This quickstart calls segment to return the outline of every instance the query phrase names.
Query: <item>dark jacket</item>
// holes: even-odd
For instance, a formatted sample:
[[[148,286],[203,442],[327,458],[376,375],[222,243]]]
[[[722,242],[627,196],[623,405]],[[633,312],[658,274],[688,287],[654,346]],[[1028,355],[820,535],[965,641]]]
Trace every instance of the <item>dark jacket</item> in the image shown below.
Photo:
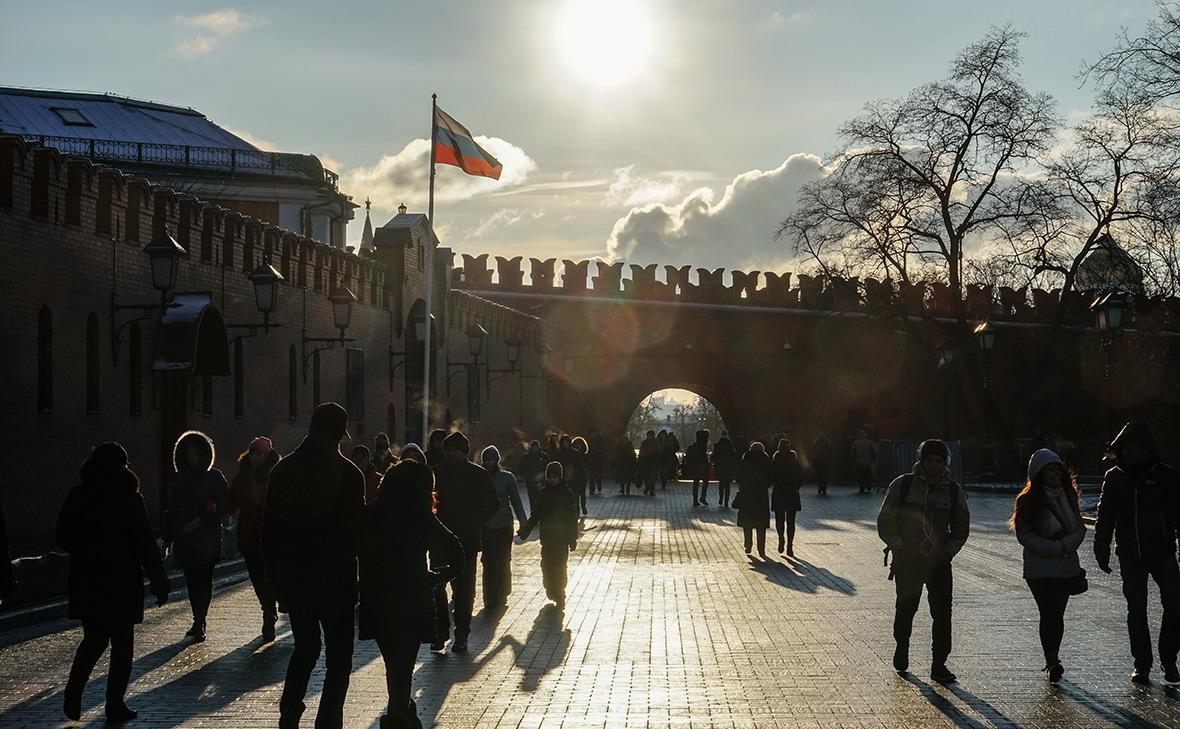
[[[812,465],[818,471],[826,470],[830,468],[833,452],[833,448],[830,440],[826,437],[822,435],[816,438],[813,445],[812,458]]]
[[[654,436],[650,437],[646,437],[640,444],[638,452],[638,466],[643,469],[653,468],[656,466],[660,456],[660,451],[659,444]]]
[[[686,478],[701,479],[707,479],[709,472],[709,446],[707,440],[699,439],[688,446],[684,459],[684,469]]]
[[[928,482],[919,464],[915,464],[913,472],[899,477],[891,483],[879,511],[878,520],[878,532],[881,539],[892,550],[896,564],[948,564],[965,544],[970,532],[970,519],[965,490],[951,480],[948,470],[932,483]]]
[[[571,547],[576,544],[577,538],[578,504],[575,495],[564,485],[551,485],[545,484],[541,489],[538,495],[537,503],[528,522],[520,531],[521,537],[526,537],[537,524],[540,528],[539,538],[542,544],[557,545],[567,544]]]
[[[771,482],[771,460],[764,452],[747,451],[737,470],[737,481],[740,488],[737,498],[738,502],[737,524],[743,527],[765,529],[769,527],[769,490]]]
[[[364,478],[359,469],[340,453],[336,444],[309,435],[291,454],[281,459],[272,471],[266,498],[262,543],[267,575],[282,600],[294,607],[321,609],[355,604],[357,597],[357,554],[361,516],[364,505]]]
[[[267,490],[271,471],[279,459],[279,453],[272,448],[262,466],[255,468],[245,459],[241,464],[240,469],[233,479],[230,490],[233,507],[237,514],[237,543],[239,551],[245,555],[261,554],[263,516]]]
[[[208,567],[216,564],[220,559],[222,548],[222,517],[231,512],[231,501],[228,485],[222,472],[216,468],[200,469],[185,468],[169,476],[169,495],[168,507],[161,524],[162,538],[172,544],[175,563],[182,568]],[[186,529],[194,518],[200,523],[194,528]]]
[[[771,499],[771,507],[774,512],[789,511],[797,512],[801,510],[800,488],[802,484],[802,470],[797,454],[793,449],[785,452],[779,451],[774,454],[771,465],[771,476],[773,488]]]
[[[83,468],[83,482],[71,489],[59,514],[56,531],[58,544],[70,555],[68,586],[69,600],[68,617],[108,625],[138,624],[144,620],[144,572],[150,577],[152,594],[167,596],[169,584],[135,474],[127,469],[99,473]]]
[[[612,466],[616,480],[629,482],[634,480],[638,466],[637,456],[634,447],[630,441],[623,439],[616,444]]]
[[[402,461],[387,471],[377,498],[364,509],[360,555],[360,590],[359,635],[363,640],[387,636],[408,635],[421,642],[431,641],[434,636],[432,586],[459,577],[463,568],[463,550],[458,538],[430,513],[427,503],[415,506],[406,494],[424,491],[429,495],[433,479],[427,467],[410,461]],[[434,570],[427,569],[427,555]]]
[[[528,451],[519,460],[516,473],[524,480],[526,484],[535,484],[543,480],[545,467],[551,459],[548,454],[541,449],[536,452]]]
[[[587,484],[586,456],[576,449],[570,447],[559,450],[554,459],[562,464],[564,481],[575,494],[586,490]]]
[[[482,467],[468,461],[453,465],[445,462],[434,468],[437,499],[437,514],[440,521],[461,540],[465,551],[480,551],[480,531],[499,509],[499,501],[490,474]]]
[[[1116,543],[1116,554],[1141,558],[1162,554],[1175,554],[1180,522],[1180,476],[1174,468],[1160,462],[1151,434],[1145,425],[1132,423],[1123,428],[1110,446],[1117,455],[1128,442],[1138,444],[1147,453],[1147,464],[1138,471],[1132,471],[1120,465],[1107,471],[1103,482],[1094,539],[1094,552],[1101,559],[1109,558],[1112,536]]]
[[[718,480],[732,481],[737,471],[739,463],[736,450],[731,440],[726,437],[721,437],[714,446],[711,458]]]

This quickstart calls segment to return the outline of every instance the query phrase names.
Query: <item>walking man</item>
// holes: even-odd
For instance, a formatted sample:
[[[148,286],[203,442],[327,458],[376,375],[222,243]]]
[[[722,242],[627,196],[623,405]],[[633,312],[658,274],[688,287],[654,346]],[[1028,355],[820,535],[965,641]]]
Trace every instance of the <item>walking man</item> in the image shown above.
[[[702,505],[708,505],[707,498],[707,493],[709,481],[709,439],[710,435],[707,429],[696,431],[694,443],[689,445],[686,451],[684,464],[686,477],[692,479],[693,487],[693,506]]]
[[[871,493],[874,468],[877,458],[877,445],[867,437],[866,431],[862,429],[858,433],[856,440],[852,444],[850,456],[857,480],[858,494]]]
[[[942,440],[931,439],[922,443],[912,473],[901,475],[890,484],[878,516],[878,534],[893,556],[890,578],[896,583],[896,604],[893,630],[896,643],[893,664],[898,673],[908,672],[908,653],[913,621],[925,585],[932,618],[932,656],[931,679],[944,684],[954,682],[957,677],[945,666],[952,647],[951,619],[953,583],[951,561],[963,547],[969,535],[970,519],[964,490],[950,478],[948,448]]]
[[[343,710],[350,679],[354,641],[354,609],[357,603],[358,537],[364,501],[364,477],[359,469],[339,452],[339,441],[346,435],[347,411],[336,403],[319,404],[312,416],[307,436],[291,454],[279,461],[272,470],[265,503],[262,543],[267,575],[271,578],[280,603],[288,606],[294,649],[289,662],[280,705],[280,728],[296,728],[305,709],[303,700],[322,645],[325,653],[325,677],[315,727],[338,729],[343,723]]]
[[[1180,527],[1180,476],[1174,468],[1161,462],[1150,430],[1145,423],[1128,423],[1108,446],[1117,456],[1117,466],[1105,473],[1095,529],[1094,551],[1099,568],[1109,574],[1112,534],[1115,541],[1127,610],[1127,623],[1134,666],[1131,681],[1141,685],[1149,685],[1153,659],[1150,631],[1147,618],[1148,576],[1158,584],[1163,607],[1158,648],[1165,681],[1170,684],[1180,683],[1180,673],[1177,668],[1177,655],[1180,648],[1180,573],[1177,562],[1177,531]]]
[[[454,432],[446,436],[442,446],[444,460],[435,470],[438,518],[461,542],[464,555],[463,573],[450,582],[454,628],[454,640],[450,649],[455,653],[466,653],[474,603],[477,557],[481,549],[481,531],[497,511],[499,503],[490,474],[483,468],[469,461],[470,444],[466,436],[459,432]],[[441,626],[439,640],[446,640],[450,631],[449,623]],[[443,600],[445,600],[445,590],[439,590]],[[445,618],[445,610],[440,615]]]

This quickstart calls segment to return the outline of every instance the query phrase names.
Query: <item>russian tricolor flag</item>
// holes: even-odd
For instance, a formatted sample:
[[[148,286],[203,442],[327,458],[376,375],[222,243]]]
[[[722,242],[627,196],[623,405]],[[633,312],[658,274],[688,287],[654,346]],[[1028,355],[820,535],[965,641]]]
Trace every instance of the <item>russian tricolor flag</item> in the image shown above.
[[[469,175],[486,177],[499,180],[502,170],[501,163],[474,141],[473,137],[465,127],[436,106],[434,115],[433,152],[435,162],[459,167]]]

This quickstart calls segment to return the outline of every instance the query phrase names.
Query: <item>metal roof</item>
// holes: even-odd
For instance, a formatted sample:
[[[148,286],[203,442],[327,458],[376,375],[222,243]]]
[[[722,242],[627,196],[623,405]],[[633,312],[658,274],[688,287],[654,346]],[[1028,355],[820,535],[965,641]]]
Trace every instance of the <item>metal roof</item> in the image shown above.
[[[116,95],[0,87],[0,132],[29,136],[48,136],[186,146],[213,147],[257,152],[256,147],[210,121],[196,110],[144,101]],[[86,123],[68,123],[62,116],[75,117],[71,109],[77,112]]]

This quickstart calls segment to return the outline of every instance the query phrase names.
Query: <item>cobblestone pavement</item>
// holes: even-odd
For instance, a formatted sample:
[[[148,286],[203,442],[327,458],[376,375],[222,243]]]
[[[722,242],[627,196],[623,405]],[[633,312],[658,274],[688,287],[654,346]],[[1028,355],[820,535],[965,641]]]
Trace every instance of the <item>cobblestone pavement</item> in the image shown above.
[[[886,581],[874,521],[879,498],[836,489],[828,499],[805,494],[795,559],[748,560],[731,511],[691,508],[687,487],[680,485],[655,497],[592,497],[579,548],[572,556],[568,606],[563,616],[546,606],[539,573],[539,546],[535,539],[514,548],[515,586],[508,611],[498,617],[477,613],[468,656],[422,652],[414,680],[420,713],[427,727],[988,727],[1180,726],[1180,693],[1160,685],[1139,689],[1127,680],[1130,663],[1118,579],[1100,574],[1084,546],[1092,589],[1070,604],[1063,656],[1067,678],[1056,688],[1045,683],[1037,638],[1035,606],[1021,578],[1019,547],[1003,525],[1012,497],[972,494],[973,535],[955,564],[955,649],[949,664],[961,681],[946,689],[929,681],[929,618],[923,608],[916,621],[911,677],[891,672],[892,583]],[[141,713],[140,727],[191,726],[246,727],[275,726],[282,673],[291,649],[290,633],[281,627],[278,643],[263,647],[257,637],[258,613],[247,583],[225,585],[214,598],[208,642],[191,646],[182,639],[190,618],[185,600],[152,610],[137,632],[136,665],[128,702]],[[61,692],[79,631],[73,622],[60,621],[0,635],[0,727],[61,725]],[[373,642],[358,642],[346,714],[348,727],[375,727],[384,702],[383,667]],[[86,693],[84,723],[101,725],[104,660]],[[1158,624],[1158,599],[1153,591],[1153,632]],[[318,697],[312,695],[306,726]],[[322,665],[312,682],[318,691]]]

